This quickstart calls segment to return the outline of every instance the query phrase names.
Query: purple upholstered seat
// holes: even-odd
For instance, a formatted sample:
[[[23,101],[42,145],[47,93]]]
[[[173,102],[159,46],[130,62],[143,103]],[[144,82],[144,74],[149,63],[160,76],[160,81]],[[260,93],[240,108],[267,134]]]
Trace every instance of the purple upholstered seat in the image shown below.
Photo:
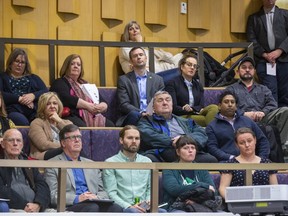
[[[99,92],[105,101],[108,105],[108,108],[106,113],[104,114],[105,116],[106,117],[115,123],[120,116],[118,113],[119,113],[117,110],[116,90],[118,90],[114,87],[110,87],[112,88],[104,87],[106,88],[99,88]]]
[[[91,130],[91,159],[95,161],[104,161],[108,158],[116,154],[117,154],[120,149],[119,138],[119,132],[121,128],[117,129],[112,129],[106,128],[108,129],[97,129]]]
[[[217,106],[218,102],[218,97],[224,89],[225,88],[205,88],[204,93],[204,106],[207,106],[211,104],[216,104]]]

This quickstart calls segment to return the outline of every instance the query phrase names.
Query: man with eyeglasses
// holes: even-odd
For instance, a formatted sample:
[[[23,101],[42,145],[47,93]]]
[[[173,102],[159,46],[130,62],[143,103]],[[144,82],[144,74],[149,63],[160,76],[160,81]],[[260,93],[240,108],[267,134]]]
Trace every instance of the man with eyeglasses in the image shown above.
[[[186,119],[176,115],[172,114],[172,110],[173,104],[171,95],[166,91],[159,91],[155,93],[153,100],[153,106],[154,112],[152,116],[146,116],[142,117],[138,123],[138,128],[141,134],[141,139],[140,152],[151,159],[154,162],[173,162],[178,159],[175,148],[177,140],[179,139],[181,135],[186,135],[194,139],[197,143],[198,148],[197,153],[195,160],[197,162],[218,162],[215,157],[205,152],[207,140],[208,139],[204,128],[196,124],[194,120],[190,119]]]
[[[255,68],[255,63],[252,57],[247,56],[239,63],[237,73],[240,78],[238,82],[225,88],[235,94],[238,98],[238,108],[246,116],[259,123],[273,125],[277,127],[280,133],[281,143],[287,145],[288,145],[288,107],[280,107],[279,109],[277,103],[274,98],[271,91],[264,85],[259,84],[254,82]]]
[[[99,169],[89,169],[74,168],[70,169],[67,169],[66,192],[66,210],[76,212],[122,212],[122,208],[112,202],[108,202],[108,196],[103,187],[101,172]],[[49,160],[70,161],[78,161],[91,162],[91,160],[80,156],[80,154],[82,147],[81,134],[79,128],[75,125],[71,124],[65,126],[59,133],[60,143],[63,149],[63,153]],[[51,206],[57,206],[58,188],[58,169],[50,168],[45,169],[45,179],[49,186],[51,191]]]
[[[133,47],[129,53],[130,61],[133,67],[133,71],[119,77],[117,87],[117,99],[119,110],[121,114],[120,118],[117,120],[116,125],[118,126],[133,125],[137,125],[138,120],[143,116],[149,115],[149,112],[147,112],[147,108],[154,94],[159,90],[164,89],[164,83],[162,78],[156,74],[148,71],[146,69],[147,56],[143,48],[139,47]]]
[[[6,167],[0,167],[0,198],[8,201],[6,202],[0,201],[0,212],[6,211],[10,211],[15,212],[40,212],[45,211],[48,206],[50,202],[50,191],[48,186],[41,174],[39,172],[37,168]],[[22,134],[19,130],[15,129],[9,129],[4,133],[3,140],[1,145],[4,150],[4,159],[18,160],[26,160],[26,156],[22,154],[23,142]],[[21,162],[19,161],[19,165]]]

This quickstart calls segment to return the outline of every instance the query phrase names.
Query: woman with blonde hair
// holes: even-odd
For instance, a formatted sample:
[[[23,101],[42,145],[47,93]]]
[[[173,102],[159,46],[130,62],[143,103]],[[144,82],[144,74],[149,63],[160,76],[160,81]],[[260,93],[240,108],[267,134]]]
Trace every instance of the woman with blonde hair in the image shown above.
[[[62,150],[60,147],[59,135],[59,131],[65,126],[72,123],[71,121],[62,119],[61,117],[63,109],[62,103],[55,92],[47,92],[40,96],[38,103],[37,115],[36,119],[32,121],[28,135],[29,136],[31,149],[30,150],[30,157],[37,159],[48,159],[62,152]]]
[[[153,72],[158,72],[167,70],[172,69],[177,67],[178,63],[182,56],[182,53],[177,53],[179,54],[174,55],[161,49],[155,49],[154,51],[154,55],[155,71],[150,71]],[[125,27],[122,36],[121,40],[124,42],[143,42],[143,38],[141,32],[141,28],[139,24],[135,21],[130,21]],[[130,62],[129,53],[132,48],[133,47],[121,47],[119,51],[119,61],[124,72],[125,73],[127,73],[133,70],[132,66]],[[148,59],[147,61],[146,67],[148,71],[149,69],[149,61]],[[146,55],[149,59],[148,54],[148,50],[146,49],[145,48]]]

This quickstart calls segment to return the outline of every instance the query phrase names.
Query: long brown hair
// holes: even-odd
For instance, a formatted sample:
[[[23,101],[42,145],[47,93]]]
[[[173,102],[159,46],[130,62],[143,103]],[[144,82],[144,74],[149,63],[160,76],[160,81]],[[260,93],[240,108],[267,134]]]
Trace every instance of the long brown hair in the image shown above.
[[[60,77],[65,77],[63,76],[69,75],[70,71],[71,63],[74,59],[79,58],[81,62],[81,70],[79,78],[78,76],[78,80],[81,84],[84,81],[82,77],[84,76],[84,68],[83,61],[80,55],[76,54],[72,54],[68,56],[67,56],[63,63],[63,64],[60,70]]]
[[[24,49],[19,48],[15,48],[11,53],[8,58],[6,62],[6,68],[5,72],[9,75],[11,75],[12,71],[12,67],[11,67],[14,62],[19,55],[23,56],[25,60],[25,67],[23,75],[30,75],[32,73],[31,70],[31,66],[29,61],[28,56]]]

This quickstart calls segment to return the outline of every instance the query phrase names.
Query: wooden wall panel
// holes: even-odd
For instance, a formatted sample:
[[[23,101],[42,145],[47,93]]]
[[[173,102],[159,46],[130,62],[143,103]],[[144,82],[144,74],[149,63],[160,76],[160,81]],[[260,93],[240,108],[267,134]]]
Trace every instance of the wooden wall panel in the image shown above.
[[[165,27],[167,24],[167,0],[145,0],[145,23],[148,24],[164,25]]]
[[[211,1],[209,0],[188,0],[188,28],[195,29],[204,29],[208,30],[210,27],[210,21],[211,23],[210,16],[210,9]]]
[[[69,13],[79,15],[80,7],[80,3],[79,1],[81,0],[58,0],[58,12]]]
[[[13,0],[12,3],[13,5],[22,6],[28,7],[31,8],[35,8],[36,4],[36,0]]]
[[[254,13],[254,12],[258,11],[262,4],[262,1],[260,0],[231,0],[231,32],[234,33],[245,33],[246,31],[246,25],[248,18],[249,15]]]
[[[102,14],[102,18],[105,19],[109,19],[120,20],[122,21],[124,16],[123,7],[124,9],[123,0],[102,0],[102,8],[101,10]]]
[[[195,41],[204,42],[232,42],[232,40],[230,32],[230,18],[229,20],[230,12],[230,0],[223,0],[217,1],[216,5],[214,0],[209,0],[210,14],[210,26],[209,30],[195,30]],[[220,62],[227,57],[227,56],[230,52],[230,49],[205,49],[205,50]]]
[[[122,75],[121,66],[119,62],[118,54],[119,52],[119,48],[106,48],[105,51],[105,59],[106,73],[105,72],[106,78],[106,86],[114,86],[118,79],[119,75]],[[102,36],[102,40],[105,41],[120,41],[121,34],[120,34],[113,32],[103,32]],[[117,56],[116,58],[114,57]]]

